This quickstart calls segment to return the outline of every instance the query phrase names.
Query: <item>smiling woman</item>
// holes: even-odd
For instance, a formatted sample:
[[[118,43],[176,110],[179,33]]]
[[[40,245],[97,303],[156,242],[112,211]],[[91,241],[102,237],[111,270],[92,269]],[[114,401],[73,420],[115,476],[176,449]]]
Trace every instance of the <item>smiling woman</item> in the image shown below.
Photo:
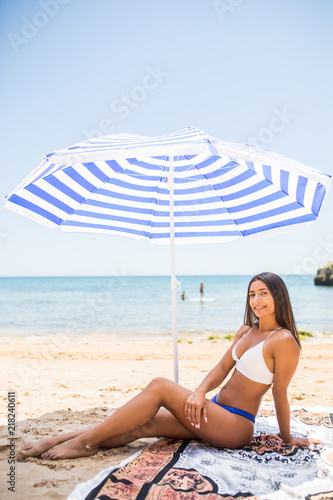
[[[259,319],[262,318],[261,327],[264,328],[264,324],[268,321],[272,321],[274,316],[277,325],[287,329],[292,333],[299,347],[301,347],[300,341],[290,300],[288,290],[283,280],[277,275],[272,273],[264,272],[253,277],[249,284],[244,319],[244,323],[250,326],[259,326]]]
[[[252,312],[258,317],[263,311],[267,314],[274,314],[275,310],[274,305],[274,300],[270,294],[268,289],[263,282],[257,280],[253,285],[250,291],[249,296]]]
[[[119,409],[99,425],[64,434],[35,443],[26,444],[20,452],[26,457],[40,455],[45,459],[73,458],[95,454],[100,447],[111,448],[121,446],[142,437],[165,437],[179,439],[202,439],[216,447],[238,448],[247,445],[253,437],[255,418],[264,395],[273,382],[273,394],[281,436],[284,442],[296,446],[308,446],[312,440],[292,437],[290,433],[290,411],[287,395],[287,389],[297,367],[300,351],[298,336],[287,289],[282,279],[271,273],[263,273],[252,278],[249,286],[244,324],[239,329],[232,344],[220,361],[193,392],[167,379],[159,377],[151,381],[144,390]],[[206,397],[206,393],[216,388],[222,383],[233,368],[235,368],[230,378],[210,401]]]

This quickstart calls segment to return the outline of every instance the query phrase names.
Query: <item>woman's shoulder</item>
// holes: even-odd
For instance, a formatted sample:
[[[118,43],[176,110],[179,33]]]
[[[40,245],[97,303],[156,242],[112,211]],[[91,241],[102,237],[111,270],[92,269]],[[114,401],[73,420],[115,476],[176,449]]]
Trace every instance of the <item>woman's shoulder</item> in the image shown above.
[[[295,337],[292,333],[291,331],[286,328],[281,328],[280,330],[275,333],[272,337],[272,346],[273,344],[277,347],[280,347],[281,349],[288,348],[293,348],[299,351],[299,346],[297,341]]]
[[[274,338],[274,336],[281,341],[295,341],[295,338],[291,331],[286,328],[279,328],[278,330],[277,328],[275,335],[271,336]]]
[[[239,339],[244,335],[250,331],[253,327],[249,326],[250,325],[243,324],[238,330],[235,336],[235,339]]]

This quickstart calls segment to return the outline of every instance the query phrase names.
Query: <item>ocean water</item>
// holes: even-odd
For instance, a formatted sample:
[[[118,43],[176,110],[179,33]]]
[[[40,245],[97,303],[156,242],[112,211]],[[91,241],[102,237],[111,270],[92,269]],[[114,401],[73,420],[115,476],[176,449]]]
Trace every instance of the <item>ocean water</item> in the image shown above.
[[[42,335],[67,333],[67,335],[84,334],[140,335],[144,334],[159,335],[168,334],[172,332],[170,277],[164,276],[134,277],[118,276],[111,277],[0,278],[0,335]],[[233,332],[242,324],[247,286],[251,276],[186,276],[178,278],[181,283],[181,288],[177,295],[178,335],[205,332],[212,334],[225,334]],[[314,286],[312,276],[303,275],[283,276],[288,287],[298,327],[316,334],[324,332],[333,333],[333,288]],[[200,301],[200,283],[204,284],[204,297],[211,300]],[[181,291],[185,291],[186,300],[181,300]]]

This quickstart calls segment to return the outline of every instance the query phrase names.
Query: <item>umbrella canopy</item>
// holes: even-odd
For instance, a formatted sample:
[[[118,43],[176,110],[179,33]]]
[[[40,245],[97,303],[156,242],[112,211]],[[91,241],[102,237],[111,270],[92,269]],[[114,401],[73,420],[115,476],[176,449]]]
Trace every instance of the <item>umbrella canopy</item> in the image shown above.
[[[224,142],[194,128],[188,128],[179,132],[158,137],[146,137],[134,135],[109,135],[81,143],[46,155],[39,166],[6,198],[6,208],[52,228],[60,227],[62,231],[105,233],[150,240],[154,243],[171,243],[172,286],[175,378],[178,382],[178,367],[175,300],[176,285],[174,262],[174,243],[227,242],[239,237],[253,237],[303,226],[316,220],[330,182],[330,176],[290,159],[249,146]]]
[[[299,226],[316,220],[329,184],[330,176],[284,157],[248,146],[229,143],[214,138],[196,129],[189,128],[173,134],[152,138],[130,135],[110,135],[89,141],[46,155],[40,165],[7,197],[6,208],[52,228],[59,226],[62,231],[96,232],[127,236],[137,239],[148,238],[154,243],[168,243],[170,238],[170,184],[174,175],[174,222],[176,243],[226,242],[239,237],[253,236],[270,231],[284,230],[293,225]],[[170,171],[170,155],[174,161],[174,173]]]

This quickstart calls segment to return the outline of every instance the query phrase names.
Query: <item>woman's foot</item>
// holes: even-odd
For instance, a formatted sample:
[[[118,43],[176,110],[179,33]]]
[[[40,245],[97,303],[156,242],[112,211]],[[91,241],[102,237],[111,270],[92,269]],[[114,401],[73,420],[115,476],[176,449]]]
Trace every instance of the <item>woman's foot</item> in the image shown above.
[[[88,428],[82,429],[77,431],[62,433],[56,436],[39,441],[26,443],[20,451],[21,455],[24,457],[37,457],[48,450],[53,447],[76,437],[84,433],[93,428],[92,426]]]
[[[54,460],[59,459],[76,458],[90,456],[97,453],[98,449],[98,446],[90,446],[83,440],[81,436],[79,436],[60,444],[55,446],[49,449],[40,456],[44,459]]]
[[[26,458],[27,457],[37,457],[51,448],[59,444],[62,441],[59,441],[58,437],[52,437],[39,441],[26,443],[20,451],[21,455]]]

